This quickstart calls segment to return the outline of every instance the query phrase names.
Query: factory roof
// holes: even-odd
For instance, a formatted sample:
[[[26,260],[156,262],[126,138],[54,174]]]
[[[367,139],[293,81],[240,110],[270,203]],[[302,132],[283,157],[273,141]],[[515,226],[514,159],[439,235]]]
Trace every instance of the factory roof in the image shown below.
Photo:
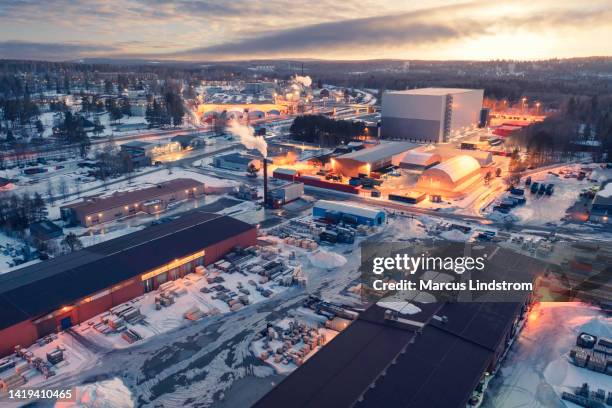
[[[121,147],[141,148],[149,147],[154,145],[154,143],[142,141],[135,140],[137,141],[132,141],[122,144]]]
[[[374,147],[354,151],[337,157],[337,159],[349,159],[366,163],[370,163],[389,158],[407,151],[414,148],[419,145],[408,142],[390,142],[386,143],[382,143]]]
[[[498,356],[506,341],[516,318],[520,315],[528,293],[512,302],[417,303],[420,311],[407,317],[421,326],[385,319],[386,307],[380,301],[366,310],[349,326],[255,404],[254,407],[284,406],[329,408],[334,407],[403,407],[412,408],[429,407],[433,408],[464,407],[481,378]],[[492,273],[501,278],[533,279],[542,266],[541,262],[506,249],[491,246],[485,250],[490,254],[487,261],[493,263]]]
[[[412,164],[421,166],[425,166],[429,165],[434,162],[439,162],[441,159],[439,155],[435,153],[429,152],[424,152],[414,150],[410,151],[402,158],[401,163]]]
[[[480,164],[474,157],[467,155],[460,155],[451,158],[437,165],[430,168],[425,172],[440,171],[448,175],[452,182],[456,182],[480,169]]]
[[[343,202],[322,200],[320,200],[315,203],[314,208],[318,208],[323,209],[327,211],[336,211],[344,213],[351,214],[367,218],[374,219],[382,213],[382,210],[376,209],[370,207],[362,206],[355,204],[351,204]]]
[[[386,93],[395,94],[420,95],[437,96],[441,96],[449,94],[466,93],[466,92],[483,91],[479,89],[474,89],[452,88],[445,88],[427,87],[429,88],[424,88],[410,89],[398,91],[386,91]]]
[[[83,201],[63,206],[60,208],[68,208],[82,212],[86,214],[92,214],[127,205],[131,205],[145,201],[151,200],[163,195],[169,194],[186,189],[190,189],[203,186],[203,183],[193,179],[185,178],[179,178],[163,182],[154,186],[137,190],[125,192],[117,192],[107,197],[97,197],[87,198]]]
[[[254,228],[254,226],[230,217],[194,210],[172,221],[157,225],[37,264],[0,275],[0,330],[28,319],[32,319],[49,313],[121,282],[138,276],[175,259],[189,255]]]
[[[608,182],[596,195],[593,202],[593,205],[604,206],[612,206],[612,182]]]
[[[230,153],[225,155],[219,156],[217,158],[228,162],[247,165],[252,162],[255,158],[252,156],[243,155],[239,153]]]

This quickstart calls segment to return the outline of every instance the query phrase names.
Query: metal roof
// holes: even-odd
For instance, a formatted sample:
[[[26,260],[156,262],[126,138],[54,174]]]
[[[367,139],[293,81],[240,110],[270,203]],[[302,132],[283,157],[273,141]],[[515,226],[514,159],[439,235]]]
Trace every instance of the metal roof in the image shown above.
[[[409,142],[391,142],[387,143],[382,143],[374,147],[354,151],[337,157],[336,159],[350,159],[361,162],[370,163],[389,158],[407,151],[414,148],[419,145]]]
[[[0,275],[0,330],[25,320],[39,317],[118,283],[135,277],[173,260],[196,252],[256,227],[242,221],[226,216],[195,210],[173,221],[149,227],[140,231],[86,248],[82,250]]]
[[[464,177],[469,175],[480,169],[480,164],[475,158],[469,155],[459,155],[461,156],[456,156],[437,165],[432,167],[424,172],[423,175],[427,175],[428,172],[436,171],[440,171],[448,175],[449,178],[454,182],[460,180]]]
[[[410,151],[402,158],[401,163],[411,164],[423,166],[426,166],[434,162],[442,160],[438,154],[430,152],[424,152],[418,151],[412,150],[414,151]]]
[[[475,89],[453,88],[443,88],[430,87],[424,88],[411,89],[396,91],[386,91],[386,93],[395,94],[418,95],[439,96],[443,96],[448,94],[467,93],[465,92],[483,91],[480,89]]]
[[[424,324],[422,328],[384,320],[385,308],[375,305],[370,307],[355,321],[255,404],[255,408],[290,406],[326,408],[345,407],[377,407],[435,408],[464,407],[483,374],[496,357],[522,307],[522,302],[474,302],[470,303],[419,303],[420,311],[409,318]],[[542,262],[500,247],[488,260],[495,263],[493,271],[501,277],[534,277],[534,273],[542,268]],[[433,319],[434,315],[447,317],[443,322]]]
[[[238,153],[230,153],[228,154],[216,157],[216,159],[218,159],[223,160],[228,162],[247,165],[257,158],[255,158],[255,157],[243,155]]]
[[[127,146],[125,147],[139,148],[143,148],[151,146],[155,145],[153,144],[155,143],[141,141],[135,140],[137,141],[132,141],[122,144],[121,147]]]
[[[608,182],[596,195],[593,202],[593,205],[602,206],[612,206],[612,182]]]
[[[85,214],[91,214],[105,211],[110,209],[156,199],[158,197],[187,189],[202,187],[204,183],[188,178],[179,178],[160,183],[154,186],[137,190],[125,192],[117,192],[107,197],[99,197],[91,198],[75,203],[66,205],[61,207],[81,211]]]
[[[322,200],[318,200],[315,204],[313,208],[318,208],[323,209],[327,211],[336,211],[344,213],[351,214],[371,219],[374,219],[381,214],[385,214],[382,210],[376,209],[370,207],[362,206],[355,204],[351,204],[343,202]]]

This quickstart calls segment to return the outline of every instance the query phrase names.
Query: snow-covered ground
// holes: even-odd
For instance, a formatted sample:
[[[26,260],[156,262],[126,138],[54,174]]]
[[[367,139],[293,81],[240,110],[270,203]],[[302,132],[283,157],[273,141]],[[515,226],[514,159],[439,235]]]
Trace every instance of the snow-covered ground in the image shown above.
[[[4,273],[8,271],[15,266],[14,263],[14,259],[22,257],[21,252],[26,245],[20,240],[6,236],[4,233],[0,233],[0,274]],[[30,251],[34,251],[34,249],[29,247]],[[26,264],[21,264],[18,266],[25,265]]]
[[[568,353],[575,344],[577,335],[583,331],[599,336],[610,338],[612,334],[612,318],[604,316],[598,308],[583,303],[539,303],[531,312],[523,330],[504,361],[501,369],[489,384],[483,407],[487,408],[538,407],[562,407],[575,408],[574,404],[559,399],[563,391],[571,392],[587,381],[592,389],[602,388],[610,391],[612,383],[609,376],[575,366],[569,360]]]
[[[599,184],[588,180],[590,178],[602,182],[612,178],[612,170],[602,168],[598,166],[592,173],[583,180],[579,180],[575,177],[566,178],[565,173],[576,174],[580,169],[581,165],[570,165],[562,168],[563,172],[557,176],[545,171],[532,175],[532,182],[548,184],[554,184],[554,193],[550,196],[543,194],[532,194],[529,190],[529,186],[519,186],[525,190],[526,203],[511,210],[509,214],[503,214],[492,210],[493,205],[489,206],[484,214],[493,221],[501,221],[508,220],[525,225],[543,225],[549,223],[559,224],[566,215],[567,210],[577,201],[582,190],[597,186]]]
[[[199,289],[217,285],[213,283],[208,284],[204,278],[198,275],[190,274],[184,278],[174,281],[173,290],[184,293],[175,298],[175,303],[160,310],[155,310],[155,298],[159,296],[161,291],[154,291],[125,303],[138,309],[145,317],[145,324],[128,325],[145,339],[177,328],[190,322],[184,316],[187,311],[197,308],[207,316],[231,312],[226,302],[213,298],[217,292],[203,293]],[[255,281],[260,287],[271,290],[275,294],[287,289],[273,281],[265,283],[259,283],[259,276],[254,274],[246,276],[239,273],[228,274],[217,270],[210,270],[211,274],[206,275],[212,278],[220,275],[225,281],[221,284],[232,291],[239,293],[239,287],[246,288],[249,292],[249,304],[254,304],[267,299],[260,292],[256,291],[254,286],[248,284],[249,279]],[[119,333],[103,334],[96,330],[93,326],[100,321],[101,316],[97,316],[79,325],[75,330],[92,341],[108,348],[124,348],[132,345],[124,340]],[[248,263],[264,263],[258,258]]]
[[[75,387],[76,394],[73,401],[67,402],[57,402],[54,408],[130,408],[135,406],[135,402],[132,394],[120,378],[115,377],[109,380],[105,380],[95,383],[91,383]]]

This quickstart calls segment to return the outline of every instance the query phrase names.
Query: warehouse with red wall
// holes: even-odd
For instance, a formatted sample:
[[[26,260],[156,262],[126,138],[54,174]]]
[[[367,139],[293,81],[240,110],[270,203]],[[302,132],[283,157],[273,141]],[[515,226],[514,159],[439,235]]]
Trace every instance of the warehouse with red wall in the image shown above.
[[[169,223],[158,225],[63,256],[0,276],[0,356],[10,354],[16,345],[27,346],[46,335],[85,321],[116,306],[157,288],[163,282],[181,277],[194,271],[196,266],[212,264],[236,247],[248,247],[256,244],[257,232],[254,226],[230,217],[198,211],[193,211]]]

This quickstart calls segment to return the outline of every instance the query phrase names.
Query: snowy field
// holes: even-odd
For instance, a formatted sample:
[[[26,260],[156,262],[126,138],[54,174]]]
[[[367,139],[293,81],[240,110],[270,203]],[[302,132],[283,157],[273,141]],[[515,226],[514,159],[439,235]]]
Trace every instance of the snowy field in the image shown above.
[[[526,204],[518,206],[511,210],[509,214],[503,214],[492,210],[491,204],[484,214],[490,219],[496,221],[510,220],[523,225],[539,226],[551,223],[560,224],[566,215],[568,209],[578,200],[581,191],[595,186],[604,181],[612,178],[612,171],[598,167],[583,180],[578,180],[574,175],[581,170],[579,165],[565,166],[556,176],[545,171],[532,175],[532,182],[548,184],[554,184],[554,193],[550,196],[543,194],[532,194],[529,190],[529,186],[519,186],[525,189]],[[597,184],[587,179],[597,180]],[[565,177],[566,174],[572,174],[572,177]]]
[[[608,338],[612,337],[612,318],[604,316],[599,309],[582,303],[540,303],[531,311],[524,328],[504,361],[501,369],[489,384],[483,407],[488,408],[507,408],[530,407],[538,408],[559,407],[577,408],[577,406],[566,401],[561,401],[560,396],[563,391],[571,392],[587,381],[592,389],[603,388],[610,392],[612,383],[609,376],[572,365],[569,360],[569,351],[575,344],[577,335],[583,331]]]

